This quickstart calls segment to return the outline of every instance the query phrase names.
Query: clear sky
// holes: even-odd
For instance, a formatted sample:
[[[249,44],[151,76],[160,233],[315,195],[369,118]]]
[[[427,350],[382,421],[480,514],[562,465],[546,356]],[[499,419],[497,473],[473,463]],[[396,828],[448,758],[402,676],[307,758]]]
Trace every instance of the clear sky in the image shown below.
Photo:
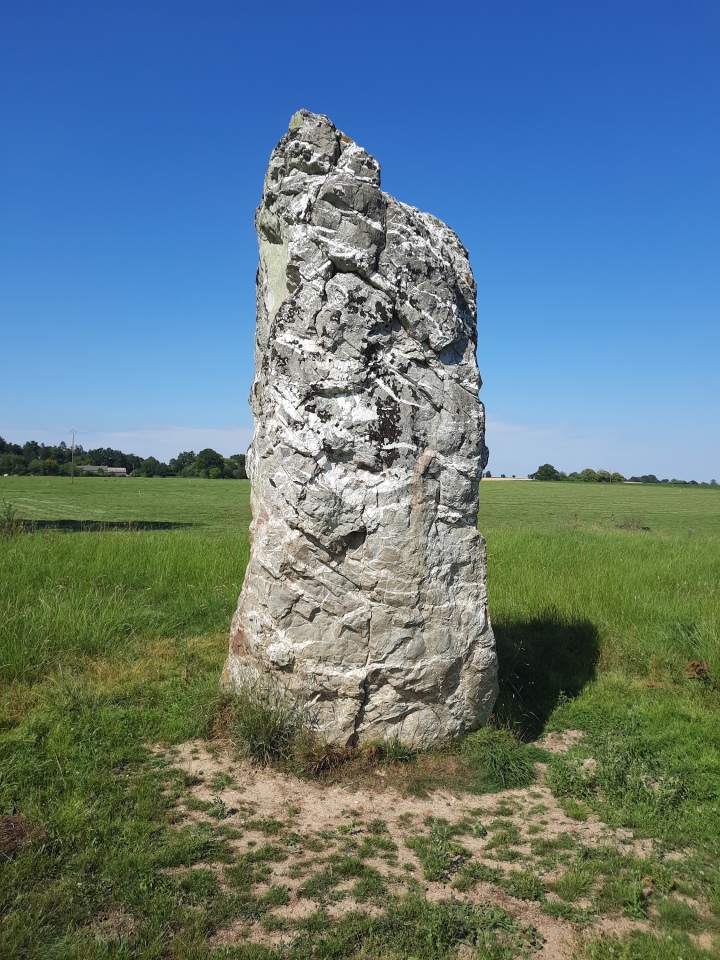
[[[227,455],[245,450],[253,426],[247,400],[253,369],[254,285],[257,255],[253,218],[270,152],[300,106],[324,114],[381,161],[384,190],[448,222],[468,248],[478,284],[479,363],[483,377],[492,473],[526,475],[546,460],[567,471],[590,467],[684,479],[720,479],[720,5],[718,0],[486,0],[368,4],[181,0],[3,0],[0,23],[0,436],[58,444],[74,426],[85,449],[102,444],[166,460],[181,450],[212,446]]]

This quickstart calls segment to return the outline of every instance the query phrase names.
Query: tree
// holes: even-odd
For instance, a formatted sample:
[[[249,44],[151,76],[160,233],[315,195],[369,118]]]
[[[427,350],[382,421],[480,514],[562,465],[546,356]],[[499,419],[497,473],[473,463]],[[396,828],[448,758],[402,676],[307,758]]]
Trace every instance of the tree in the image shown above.
[[[40,454],[40,445],[35,441],[27,441],[22,448],[22,454],[29,467],[31,461],[40,459],[39,452]]]
[[[162,472],[159,472],[162,465],[155,457],[151,456],[143,460],[140,472],[146,477],[162,476]]]
[[[217,468],[223,473],[224,469],[224,459],[222,455],[210,448],[205,448],[199,452],[195,460],[195,465],[199,474],[206,477],[209,476],[210,469]]]
[[[560,473],[555,467],[548,463],[547,463],[540,466],[534,474],[529,475],[530,479],[542,481],[559,481],[563,479],[565,475]]]
[[[59,466],[56,460],[48,458],[43,461],[42,468],[42,474],[44,475],[51,476],[58,475],[59,471]]]
[[[194,451],[186,451],[178,454],[176,458],[171,459],[169,463],[169,467],[172,473],[179,476],[182,475],[187,468],[193,466],[196,458]]]
[[[236,479],[247,479],[246,464],[246,454],[233,454],[229,459],[233,465],[232,474]]]

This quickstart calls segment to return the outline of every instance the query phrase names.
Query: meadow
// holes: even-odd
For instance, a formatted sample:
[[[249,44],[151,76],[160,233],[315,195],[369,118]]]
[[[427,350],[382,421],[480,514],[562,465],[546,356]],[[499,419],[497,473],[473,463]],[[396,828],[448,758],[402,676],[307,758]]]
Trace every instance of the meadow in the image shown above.
[[[351,810],[326,838],[267,814],[238,825],[229,813],[234,781],[246,774],[215,771],[208,796],[198,793],[203,776],[175,759],[190,741],[197,756],[242,746],[232,723],[241,713],[218,688],[229,624],[248,559],[249,483],[200,480],[0,477],[0,505],[18,533],[0,538],[0,957],[364,957],[525,956],[542,949],[543,923],[562,923],[576,954],[594,960],[717,956],[720,920],[720,491],[687,487],[493,482],[481,484],[480,528],[487,539],[490,608],[501,660],[501,691],[491,729],[445,751],[410,757],[382,750],[299,772],[320,802],[336,788],[375,791],[381,779],[400,796],[433,797],[440,786],[474,798],[477,816],[451,822],[431,812],[398,835]],[[326,845],[300,889],[314,911],[285,916],[299,850]],[[401,848],[408,882],[380,873],[376,858],[386,856],[391,876]],[[601,822],[610,832],[600,847],[582,839],[582,829]],[[270,882],[272,864],[291,862],[285,882]],[[554,835],[547,809],[554,804],[566,828]],[[242,932],[233,940],[220,935],[233,924]],[[621,850],[620,834],[642,846]],[[548,749],[553,736],[566,744],[560,752]],[[358,908],[339,915],[340,903]]]

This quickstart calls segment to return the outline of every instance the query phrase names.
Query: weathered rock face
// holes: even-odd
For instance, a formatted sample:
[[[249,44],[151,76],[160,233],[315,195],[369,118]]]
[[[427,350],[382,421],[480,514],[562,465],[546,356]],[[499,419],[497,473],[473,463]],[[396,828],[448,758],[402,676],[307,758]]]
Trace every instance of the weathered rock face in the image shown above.
[[[445,224],[381,192],[379,163],[322,116],[300,111],[272,154],[256,219],[260,249],[257,289],[256,373],[251,393],[256,432],[247,459],[252,488],[251,556],[233,625],[224,678],[229,684],[245,685],[265,669],[311,705],[320,733],[332,742],[349,743],[394,737],[417,746],[429,746],[478,727],[487,719],[496,696],[496,654],[486,603],[484,542],[476,528],[479,477],[487,460],[476,358],[476,289],[465,248]]]

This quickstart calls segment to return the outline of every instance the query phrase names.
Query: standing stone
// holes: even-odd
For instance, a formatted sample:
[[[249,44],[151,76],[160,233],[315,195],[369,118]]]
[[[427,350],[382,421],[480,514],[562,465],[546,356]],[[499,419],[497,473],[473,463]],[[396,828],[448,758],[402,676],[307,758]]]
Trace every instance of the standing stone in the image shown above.
[[[256,218],[260,252],[257,286],[256,373],[250,396],[256,429],[247,460],[252,489],[251,556],[233,625],[224,681],[237,687],[251,683],[265,670],[309,705],[321,736],[340,745],[392,738],[423,748],[473,730],[487,720],[497,693],[495,643],[487,612],[485,543],[476,528],[479,478],[487,460],[476,348],[476,288],[465,248],[446,224],[381,192],[379,163],[322,115],[298,112],[271,157]]]

